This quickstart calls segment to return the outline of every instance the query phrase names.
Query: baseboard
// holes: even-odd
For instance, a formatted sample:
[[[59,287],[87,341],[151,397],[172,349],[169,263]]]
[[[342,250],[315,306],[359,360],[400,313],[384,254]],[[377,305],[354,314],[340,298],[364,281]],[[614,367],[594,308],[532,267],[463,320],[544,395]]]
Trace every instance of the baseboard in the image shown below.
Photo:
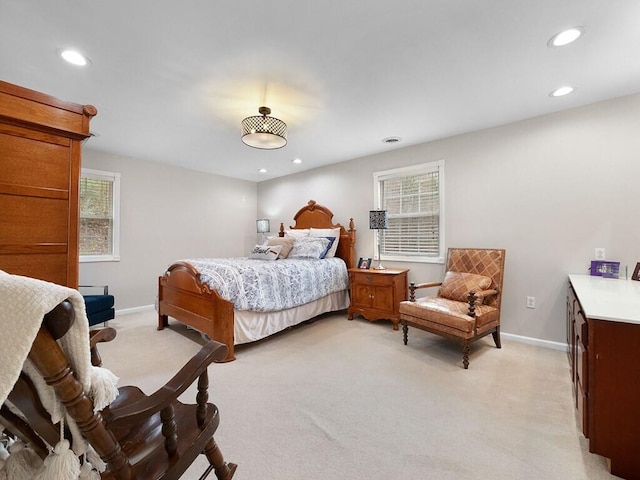
[[[517,342],[529,344],[566,352],[568,348],[567,344],[559,342],[556,342],[517,335],[505,333],[501,331],[500,334],[501,337],[507,339],[512,340]]]
[[[500,333],[501,337],[507,339],[522,343],[529,344],[542,347],[566,352],[569,349],[566,343],[556,342],[529,337],[506,333],[501,331]],[[155,305],[148,305],[124,309],[116,310],[116,316],[147,311],[155,309]]]
[[[142,312],[155,309],[155,305],[151,304],[152,305],[148,305],[130,308],[116,310],[116,313],[115,311],[116,316],[134,313]]]

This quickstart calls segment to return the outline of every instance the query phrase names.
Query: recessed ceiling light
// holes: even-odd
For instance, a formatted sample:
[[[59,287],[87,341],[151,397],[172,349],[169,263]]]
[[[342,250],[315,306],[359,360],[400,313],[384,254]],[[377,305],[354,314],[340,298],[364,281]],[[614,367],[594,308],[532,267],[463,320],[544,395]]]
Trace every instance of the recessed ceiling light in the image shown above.
[[[399,143],[401,140],[401,138],[396,136],[390,136],[392,137],[387,137],[382,140],[383,143],[388,144],[392,144]]]
[[[563,86],[551,92],[549,95],[553,97],[559,97],[567,95],[573,92],[574,91],[574,87],[568,86]]]
[[[258,173],[265,174],[263,173],[267,173],[267,170],[264,168],[260,168],[258,171]]]
[[[296,158],[292,160],[292,163],[297,164],[301,164],[302,162],[302,160],[298,158]]]
[[[584,27],[572,27],[561,32],[553,36],[546,44],[550,47],[558,47],[567,45],[573,42],[579,38],[584,32]]]
[[[78,52],[74,50],[67,49],[60,51],[60,56],[66,61],[74,65],[80,66],[84,66],[89,63],[89,59],[85,56]]]

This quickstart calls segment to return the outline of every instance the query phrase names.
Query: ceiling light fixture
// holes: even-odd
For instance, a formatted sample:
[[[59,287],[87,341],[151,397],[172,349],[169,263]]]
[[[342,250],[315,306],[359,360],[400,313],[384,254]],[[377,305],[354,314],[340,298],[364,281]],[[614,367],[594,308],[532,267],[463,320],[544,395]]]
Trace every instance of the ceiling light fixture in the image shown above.
[[[263,149],[276,149],[284,147],[287,142],[287,125],[282,121],[274,117],[267,116],[271,113],[270,108],[263,106],[258,109],[260,116],[250,116],[241,121],[242,135],[242,140],[245,144],[254,148]]]
[[[553,36],[546,44],[550,47],[559,47],[567,45],[573,42],[579,38],[584,32],[584,28],[579,26],[567,29]]]
[[[559,97],[567,95],[573,92],[574,91],[574,87],[568,86],[564,86],[559,88],[558,88],[550,93],[549,95],[553,97]]]
[[[85,66],[89,63],[89,59],[85,56],[74,50],[67,49],[60,51],[60,56],[67,62],[77,66]]]
[[[297,164],[301,164],[302,162],[302,160],[298,158],[296,158],[292,160],[292,163]]]

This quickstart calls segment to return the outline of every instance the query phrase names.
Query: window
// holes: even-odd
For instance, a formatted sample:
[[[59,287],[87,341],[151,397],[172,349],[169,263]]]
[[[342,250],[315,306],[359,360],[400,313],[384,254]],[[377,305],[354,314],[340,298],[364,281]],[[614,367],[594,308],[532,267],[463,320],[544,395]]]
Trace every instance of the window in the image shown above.
[[[400,261],[444,263],[444,160],[436,162],[374,173],[375,201],[378,209],[387,210],[388,229],[382,230],[380,241],[376,235],[376,242],[381,241],[381,259]]]
[[[120,174],[88,169],[82,169],[80,184],[80,220],[79,224],[80,236],[80,262],[103,261],[119,261],[119,198]]]

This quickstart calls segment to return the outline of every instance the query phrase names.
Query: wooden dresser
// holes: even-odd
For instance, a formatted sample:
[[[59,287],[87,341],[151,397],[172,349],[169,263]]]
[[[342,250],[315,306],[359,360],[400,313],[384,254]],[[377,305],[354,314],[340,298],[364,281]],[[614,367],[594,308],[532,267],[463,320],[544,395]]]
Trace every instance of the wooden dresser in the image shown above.
[[[350,305],[348,309],[348,317],[350,321],[354,314],[359,314],[371,321],[382,319],[390,319],[393,323],[393,329],[397,331],[400,317],[399,310],[399,303],[407,299],[408,284],[407,277],[408,269],[397,269],[371,270],[352,268],[348,270],[350,282]]]
[[[66,102],[38,92],[0,81],[0,269],[9,273],[33,277],[76,288],[78,284],[79,257],[78,242],[79,203],[78,194],[81,160],[81,142],[90,135],[89,128],[90,119],[97,113],[95,107]]]
[[[567,296],[567,332],[571,370],[577,409],[584,434],[589,440],[589,451],[606,457],[612,474],[628,480],[640,480],[640,360],[640,281],[610,279],[585,275],[570,275]]]

